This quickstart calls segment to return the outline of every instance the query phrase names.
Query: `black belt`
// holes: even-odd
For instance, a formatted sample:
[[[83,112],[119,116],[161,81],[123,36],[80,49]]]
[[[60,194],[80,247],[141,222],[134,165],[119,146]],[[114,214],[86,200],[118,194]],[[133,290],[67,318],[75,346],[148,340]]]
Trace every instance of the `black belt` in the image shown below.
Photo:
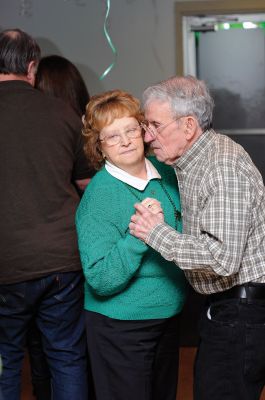
[[[256,300],[260,300],[264,299],[265,301],[265,283],[248,283],[236,286],[222,292],[214,293],[207,296],[208,301],[211,302],[221,301],[227,299],[237,299]]]

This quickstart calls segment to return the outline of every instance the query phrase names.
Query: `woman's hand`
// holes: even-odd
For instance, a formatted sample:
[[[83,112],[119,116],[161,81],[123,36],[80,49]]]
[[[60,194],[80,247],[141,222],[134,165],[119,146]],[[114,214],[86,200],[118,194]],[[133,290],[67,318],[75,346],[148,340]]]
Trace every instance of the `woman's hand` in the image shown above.
[[[163,208],[162,210],[161,204],[158,200],[151,198],[146,198],[140,203],[147,208],[148,208],[149,211],[154,214],[163,213]]]
[[[148,236],[154,227],[159,224],[164,222],[164,216],[163,211],[160,205],[156,203],[154,207],[157,212],[152,212],[151,210],[153,207],[149,207],[139,203],[135,205],[136,213],[131,217],[131,221],[129,225],[129,229],[131,234],[145,242]],[[151,203],[147,203],[147,205]]]

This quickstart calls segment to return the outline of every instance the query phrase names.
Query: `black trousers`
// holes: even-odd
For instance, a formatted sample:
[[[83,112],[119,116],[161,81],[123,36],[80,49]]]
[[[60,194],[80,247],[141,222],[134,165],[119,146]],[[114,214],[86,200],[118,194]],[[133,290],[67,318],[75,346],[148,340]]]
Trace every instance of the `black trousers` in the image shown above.
[[[163,319],[128,321],[112,319],[97,313],[86,311],[86,322],[88,349],[91,363],[96,395],[97,400],[176,400],[179,354],[179,316]]]
[[[265,381],[265,300],[231,299],[224,299],[226,300],[214,302],[206,307],[200,323],[200,342],[195,363],[194,400],[259,400]]]

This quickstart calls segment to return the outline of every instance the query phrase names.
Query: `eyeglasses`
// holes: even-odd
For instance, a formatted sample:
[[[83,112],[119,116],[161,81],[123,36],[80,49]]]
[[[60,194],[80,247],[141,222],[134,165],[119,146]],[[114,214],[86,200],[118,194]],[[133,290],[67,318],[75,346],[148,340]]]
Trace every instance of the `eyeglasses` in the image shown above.
[[[146,131],[154,138],[159,134],[167,127],[174,122],[184,117],[185,116],[179,116],[181,117],[177,117],[167,123],[159,125],[156,126],[155,124],[148,121],[145,121],[140,124],[142,128]]]
[[[100,142],[104,142],[109,146],[113,146],[118,144],[121,142],[122,138],[126,137],[126,139],[134,139],[140,137],[142,134],[141,126],[139,125],[128,128],[122,132],[114,132],[105,136],[106,137],[100,138]]]

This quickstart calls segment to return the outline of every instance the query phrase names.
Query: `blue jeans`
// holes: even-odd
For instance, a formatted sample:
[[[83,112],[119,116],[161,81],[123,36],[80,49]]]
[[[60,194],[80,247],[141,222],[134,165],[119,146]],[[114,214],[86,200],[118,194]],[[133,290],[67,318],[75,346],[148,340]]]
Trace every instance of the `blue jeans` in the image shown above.
[[[259,400],[265,381],[265,300],[257,300],[234,299],[232,300],[225,300],[213,303],[204,310],[200,325],[200,342],[195,363],[194,400]]]
[[[27,338],[27,345],[30,363],[31,375],[31,380],[33,388],[33,393],[37,400],[51,400],[51,378],[50,369],[47,362],[46,356],[43,350],[42,340],[42,336],[35,323],[34,320],[29,328]]]
[[[83,305],[83,272],[71,272],[67,273],[55,273],[40,279],[9,285],[0,285],[0,351],[3,363],[3,371],[0,381],[0,389],[3,393],[4,400],[20,400],[21,371],[28,328],[32,319],[35,319],[37,327],[41,331],[43,348],[51,372],[52,399],[57,400],[87,400],[87,368],[86,345]]]

